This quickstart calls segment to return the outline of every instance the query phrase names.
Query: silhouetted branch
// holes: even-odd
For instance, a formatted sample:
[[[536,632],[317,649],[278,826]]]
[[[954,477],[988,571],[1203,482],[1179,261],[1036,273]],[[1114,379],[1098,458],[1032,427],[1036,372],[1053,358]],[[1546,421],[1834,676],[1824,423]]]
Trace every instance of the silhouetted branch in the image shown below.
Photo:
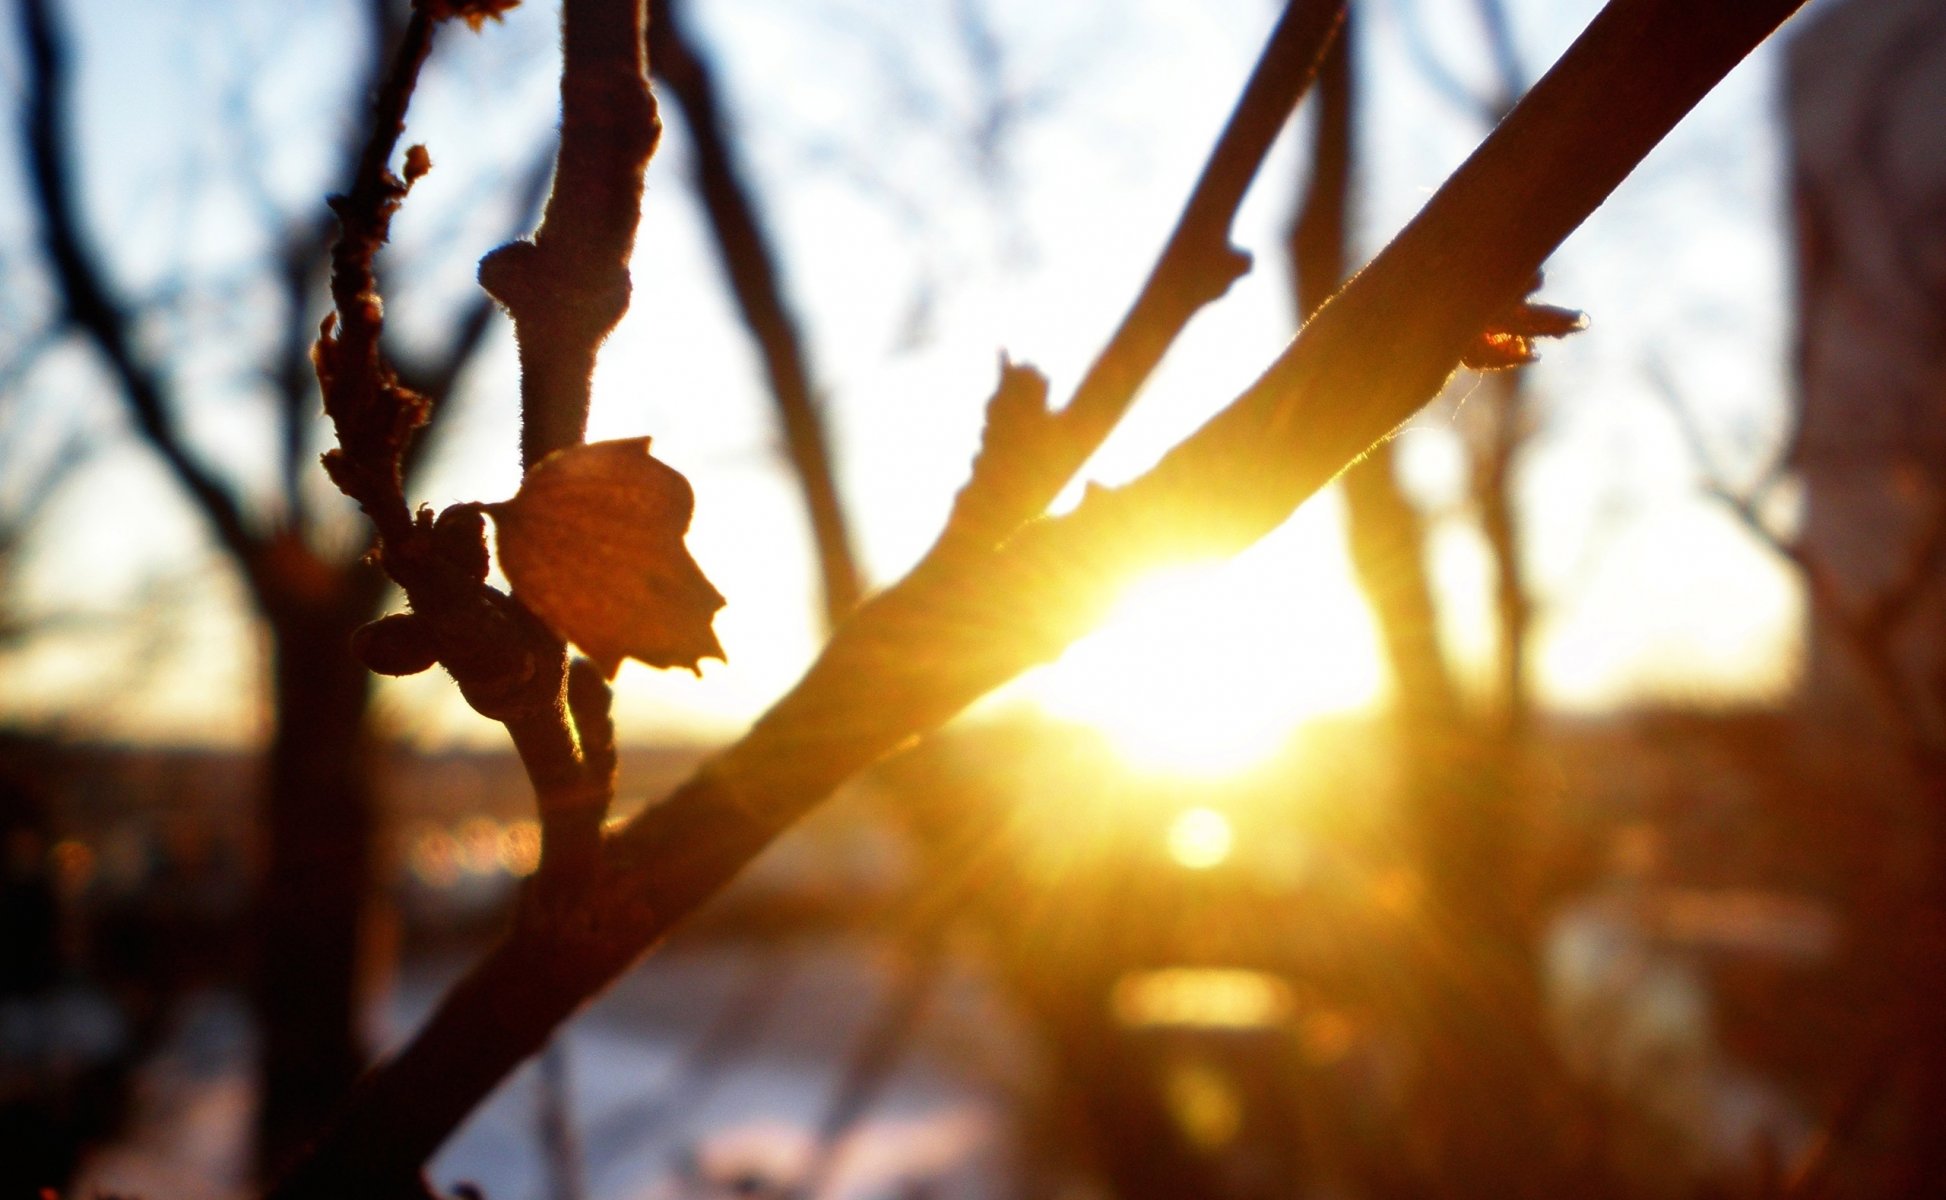
[[[370,136],[361,148],[351,189],[329,201],[341,229],[331,254],[331,296],[335,307],[312,351],[326,410],[337,432],[339,448],[327,453],[323,464],[335,483],[367,513],[383,542],[403,546],[413,533],[413,519],[402,490],[399,464],[407,441],[428,416],[425,399],[402,385],[381,355],[380,341],[384,320],[374,262],[389,237],[391,219],[413,181],[431,165],[422,147],[407,165],[404,181],[389,166],[403,131],[406,108],[432,41],[434,22],[424,9],[415,9],[377,94]]]
[[[677,0],[656,0],[649,29],[651,62],[656,76],[668,85],[681,109],[694,146],[697,189],[740,313],[761,354],[792,467],[805,499],[819,559],[826,629],[834,628],[856,605],[864,584],[838,493],[832,451],[797,322],[785,300],[778,255],[764,229],[755,201],[729,139],[728,126],[710,64],[697,50],[678,17]]]
[[[1022,414],[1017,418],[1020,436],[1002,443],[990,435],[967,489],[996,492],[978,498],[980,532],[1010,529],[1043,513],[1119,421],[1166,352],[1197,312],[1223,295],[1250,267],[1249,257],[1230,243],[1230,228],[1244,196],[1275,139],[1311,81],[1342,20],[1345,0],[1291,0],[1277,23],[1172,232],[1135,301],[1062,410],[1047,412],[1043,380],[1039,421]],[[1003,395],[1016,402],[1026,381],[1006,369],[988,413],[991,421]],[[943,540],[957,545],[964,519],[957,503]],[[982,474],[1001,474],[1006,480],[996,487],[981,482]],[[1009,443],[1015,450],[995,453]]]
[[[303,479],[310,466],[310,437],[316,410],[316,378],[309,355],[316,333],[311,314],[317,284],[338,227],[335,214],[309,212],[286,220],[270,195],[258,165],[263,161],[263,146],[247,145],[240,164],[248,189],[266,218],[285,226],[272,264],[285,310],[270,375],[277,404],[280,477],[288,525],[302,528],[306,521]],[[390,0],[372,0],[361,6],[369,48],[368,67],[351,92],[361,100],[377,92],[391,58],[390,48],[404,33],[406,5]],[[362,147],[354,124],[337,178],[353,175]],[[248,107],[240,98],[231,102],[231,125],[247,132],[250,128]]]
[[[506,307],[514,322],[521,360],[522,468],[530,468],[552,451],[582,441],[596,349],[627,310],[631,286],[628,267],[639,221],[644,170],[659,138],[660,124],[647,82],[641,4],[608,0],[570,0],[564,5],[561,138],[552,191],[532,240],[509,243],[486,256],[480,264],[480,284]]]
[[[1033,663],[1046,661],[1097,620],[1123,578],[1158,561],[1232,553],[1273,528],[1342,467],[1438,391],[1485,324],[1520,296],[1541,262],[1706,91],[1798,6],[1795,0],[1770,0],[1699,10],[1682,0],[1615,0],[1393,243],[1322,310],[1260,379],[1144,476],[1120,489],[1093,489],[1072,513],[1030,522],[985,557],[932,558],[853,614],[800,683],[743,737],[609,839],[607,868],[571,906],[524,906],[514,928],[449,994],[411,1044],[360,1082],[337,1123],[275,1194],[282,1197],[419,1194],[418,1168],[481,1098],[573,1012],[841,782]]]
[[[247,569],[255,560],[260,545],[232,491],[193,455],[177,427],[168,386],[160,369],[144,355],[132,336],[130,316],[115,298],[82,229],[69,154],[77,142],[70,133],[71,75],[69,51],[50,0],[20,0],[18,10],[27,62],[26,101],[20,117],[32,198],[41,226],[41,237],[67,319],[85,333],[115,378],[118,393],[137,428],[194,500],[221,544]]]

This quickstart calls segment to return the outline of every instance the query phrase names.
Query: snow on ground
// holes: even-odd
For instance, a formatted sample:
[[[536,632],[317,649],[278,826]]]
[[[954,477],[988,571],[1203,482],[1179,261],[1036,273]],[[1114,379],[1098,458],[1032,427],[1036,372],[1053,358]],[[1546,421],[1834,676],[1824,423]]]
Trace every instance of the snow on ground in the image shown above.
[[[558,1200],[544,1147],[548,1106],[566,1115],[587,1200],[704,1200],[708,1197],[779,1195],[818,1155],[815,1136],[854,1047],[874,1022],[889,976],[867,946],[790,951],[698,950],[659,956],[631,974],[559,1035],[551,1072],[531,1061],[508,1079],[434,1159],[430,1176],[441,1189],[470,1181],[490,1200]],[[1017,1082],[1019,1058],[966,981],[953,979],[938,989],[911,1044],[833,1158],[821,1200],[989,1200],[1015,1191],[1005,1092]],[[251,1116],[250,1041],[244,1010],[234,996],[193,996],[163,1051],[142,1071],[134,1122],[126,1138],[93,1154],[74,1193],[117,1192],[157,1200],[243,1195],[241,1163]],[[395,1044],[423,1017],[464,963],[409,964],[380,1017],[384,1040]]]

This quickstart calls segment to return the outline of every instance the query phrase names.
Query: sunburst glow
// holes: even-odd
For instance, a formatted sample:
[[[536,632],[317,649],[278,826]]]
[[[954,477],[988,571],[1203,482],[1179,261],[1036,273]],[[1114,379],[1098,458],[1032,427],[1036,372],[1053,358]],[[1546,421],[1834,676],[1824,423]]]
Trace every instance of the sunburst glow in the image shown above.
[[[1275,752],[1305,718],[1370,706],[1381,692],[1382,672],[1369,617],[1332,544],[1336,529],[1307,513],[1259,546],[1229,563],[1172,570],[1151,577],[1132,588],[1106,625],[1028,681],[1024,690],[1050,715],[1095,726],[1109,735],[1125,758],[1146,769],[1208,776],[1243,769]]]
[[[1218,866],[1229,858],[1234,844],[1234,832],[1227,817],[1211,808],[1198,806],[1183,811],[1171,824],[1166,839],[1167,848],[1172,858],[1186,868],[1197,870]]]

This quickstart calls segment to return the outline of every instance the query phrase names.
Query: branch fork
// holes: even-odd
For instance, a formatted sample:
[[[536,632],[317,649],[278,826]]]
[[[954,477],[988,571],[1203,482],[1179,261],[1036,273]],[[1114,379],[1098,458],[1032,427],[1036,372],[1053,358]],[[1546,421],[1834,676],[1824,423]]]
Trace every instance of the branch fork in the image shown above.
[[[705,763],[691,779],[595,844],[602,867],[568,902],[524,905],[512,931],[455,989],[400,1055],[368,1074],[312,1153],[274,1196],[423,1195],[418,1169],[474,1105],[570,1015],[841,782],[1083,633],[1132,564],[1236,550],[1269,530],[1440,389],[1473,341],[1519,299],[1540,263],[1716,81],[1797,7],[1800,0],[1757,0],[1700,11],[1686,0],[1615,0],[1390,246],[1308,322],[1297,340],[1232,404],[1130,485],[1093,489],[1072,513],[1039,516],[1103,438],[1209,290],[1177,298],[1145,291],[1064,410],[1048,412],[1044,380],[1004,364],[987,442],[945,537],[907,577],[854,612],[801,682],[735,743]],[[1166,252],[1235,258],[1226,238],[1209,247],[1202,204],[1233,210],[1340,19],[1342,4],[1298,0],[1288,8]],[[509,725],[550,817],[588,811],[583,784],[606,763],[599,703],[566,672],[545,675],[561,717],[537,732]],[[522,451],[531,467],[585,416],[526,410]],[[537,371],[544,349],[522,334],[523,405],[530,405],[563,377]],[[560,175],[537,246],[567,206],[572,115],[564,116]],[[1566,318],[1516,306],[1510,335],[1527,338]],[[598,0],[567,0],[568,73],[575,72],[577,13],[603,8]],[[1150,280],[1186,279],[1164,261]],[[634,4],[607,4],[608,19]]]

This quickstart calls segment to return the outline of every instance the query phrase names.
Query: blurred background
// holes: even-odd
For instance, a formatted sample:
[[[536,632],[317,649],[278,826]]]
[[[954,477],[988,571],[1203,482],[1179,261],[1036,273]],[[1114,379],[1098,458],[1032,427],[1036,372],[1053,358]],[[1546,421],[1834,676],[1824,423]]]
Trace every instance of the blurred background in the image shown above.
[[[1910,1196],[1946,1189],[1946,328],[1946,13],[1930,0],[1819,0],[1724,82],[1554,258],[1543,298],[1589,310],[1592,326],[1519,373],[1471,374],[1274,534],[1235,561],[1142,579],[1105,628],[842,792],[513,1077],[433,1163],[434,1183],[514,1198],[887,1197]],[[363,1060],[402,1039],[495,931],[539,848],[530,792],[500,729],[470,713],[442,674],[375,682],[343,652],[349,631],[400,602],[361,561],[366,530],[314,466],[328,439],[306,354],[325,307],[326,193],[347,180],[366,95],[405,12],[398,1],[12,0],[0,49],[0,968],[0,1184],[23,1193],[237,1196],[313,1129]],[[930,544],[967,469],[1002,351],[1070,389],[1137,291],[1280,8],[1269,1],[654,0],[652,51],[666,134],[651,169],[630,314],[601,357],[591,437],[649,436],[698,493],[691,550],[730,603],[716,622],[729,658],[694,677],[628,665],[618,681],[624,814],[660,794],[788,687],[856,596],[896,577]],[[1349,32],[1255,183],[1234,233],[1256,268],[1186,333],[1086,477],[1126,480],[1247,386],[1340,279],[1380,248],[1594,14],[1589,0],[1353,0]],[[381,264],[400,374],[440,403],[408,492],[431,505],[506,498],[518,483],[515,358],[506,325],[471,281],[480,254],[531,227],[554,151],[557,11],[530,3],[477,33],[443,31],[406,134],[432,151]]]

